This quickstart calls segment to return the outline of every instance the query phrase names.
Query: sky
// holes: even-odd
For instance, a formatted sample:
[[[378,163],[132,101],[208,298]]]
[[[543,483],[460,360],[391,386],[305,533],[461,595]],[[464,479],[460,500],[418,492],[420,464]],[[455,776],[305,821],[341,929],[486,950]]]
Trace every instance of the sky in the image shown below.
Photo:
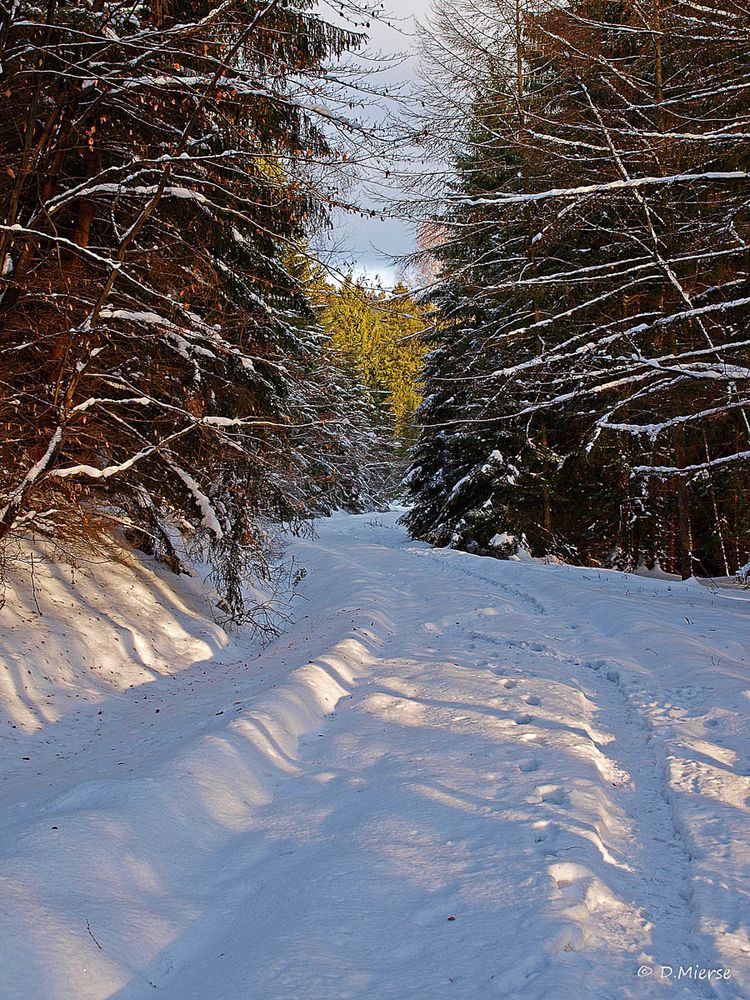
[[[364,218],[348,213],[337,213],[328,245],[335,248],[333,263],[342,270],[365,276],[370,281],[378,281],[385,287],[392,287],[398,276],[398,269],[387,259],[389,255],[401,255],[414,249],[414,234],[411,226],[402,220],[386,217]],[[405,53],[408,57],[380,74],[380,80],[388,85],[417,82],[418,60],[416,54],[415,21],[425,22],[429,15],[432,0],[385,0],[387,9],[395,15],[393,28],[383,21],[375,21],[371,23],[368,51],[379,51],[391,58]],[[367,193],[361,192],[359,197],[367,201]]]

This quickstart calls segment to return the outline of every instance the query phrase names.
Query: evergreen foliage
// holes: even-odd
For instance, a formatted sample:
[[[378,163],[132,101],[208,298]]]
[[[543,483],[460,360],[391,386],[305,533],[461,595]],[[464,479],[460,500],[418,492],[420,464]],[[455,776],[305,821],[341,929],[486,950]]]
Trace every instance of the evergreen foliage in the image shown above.
[[[301,254],[309,232],[325,222],[333,193],[315,180],[321,162],[334,168],[342,150],[332,120],[339,106],[328,103],[327,61],[360,44],[360,34],[327,23],[312,0],[225,1],[137,0],[34,4],[21,1],[2,7],[0,34],[4,111],[0,127],[1,384],[0,389],[0,539],[29,530],[68,540],[117,525],[176,564],[174,527],[211,557],[232,618],[242,619],[241,570],[264,566],[264,525],[268,520],[293,522],[342,504],[364,505],[370,492],[365,470],[372,427],[353,380],[328,348],[304,289]]]
[[[711,0],[699,9],[680,0],[574,0],[570,3],[503,0],[499,3],[443,4],[429,49],[433,71],[433,151],[453,156],[453,179],[438,199],[427,200],[439,279],[434,294],[439,348],[428,360],[422,432],[409,476],[415,507],[406,520],[411,532],[432,542],[506,556],[522,541],[532,552],[624,568],[657,564],[671,572],[729,574],[745,562],[750,544],[750,500],[747,489],[750,454],[749,276],[748,272],[750,149],[746,70],[750,53],[750,10],[727,0]]]
[[[398,283],[390,293],[348,275],[338,288],[326,283],[319,291],[321,323],[330,337],[332,346],[348,360],[370,392],[373,403],[384,417],[393,421],[395,437],[406,444],[412,439],[414,414],[421,400],[421,371],[427,347],[423,334],[429,324],[428,309],[414,300],[403,283]]]

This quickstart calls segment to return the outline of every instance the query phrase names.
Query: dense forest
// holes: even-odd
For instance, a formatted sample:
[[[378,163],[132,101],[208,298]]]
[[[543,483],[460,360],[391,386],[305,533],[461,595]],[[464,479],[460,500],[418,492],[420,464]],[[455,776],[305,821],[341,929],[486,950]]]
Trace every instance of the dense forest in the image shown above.
[[[519,551],[617,568],[659,567],[669,572],[729,575],[746,562],[750,546],[749,245],[750,235],[750,10],[735,0],[571,0],[438,0],[423,45],[423,88],[416,101],[374,126],[367,108],[380,98],[375,73],[346,60],[363,46],[376,9],[348,1],[329,17],[313,0],[185,4],[182,0],[52,2],[43,8],[22,1],[0,7],[0,70],[2,74],[0,287],[0,546],[31,533],[70,549],[116,535],[180,568],[184,552],[209,561],[229,618],[243,620],[242,579],[264,571],[274,524],[293,527],[340,507],[361,511],[409,491],[408,530],[431,543],[505,558]],[[418,227],[419,249],[408,262],[421,281],[386,290],[325,270],[315,253],[316,238],[350,205],[351,169],[399,155],[394,146],[418,150],[426,170],[401,162],[407,196],[394,207]]]
[[[365,149],[370,137],[358,117],[358,94],[366,85],[329,66],[362,43],[366,12],[362,6],[341,6],[341,27],[329,24],[314,3],[141,0],[53,3],[41,7],[23,2],[3,5],[0,38],[3,92],[0,253],[3,277],[0,304],[2,379],[0,387],[0,540],[31,532],[73,546],[115,533],[179,566],[181,542],[208,559],[231,617],[243,619],[242,576],[263,571],[269,523],[294,524],[342,505],[361,510],[373,502],[370,468],[377,454],[376,412],[352,370],[329,345],[307,289],[311,239],[341,203],[340,166],[354,141]]]
[[[678,0],[574,0],[570,2],[440,2],[425,48],[429,80],[424,126],[433,154],[452,167],[437,185],[432,175],[423,198],[423,244],[438,266],[429,298],[437,311],[437,349],[430,355],[426,375],[428,397],[419,415],[424,427],[409,478],[414,506],[406,521],[413,533],[438,545],[509,556],[522,545],[535,554],[624,568],[652,566],[683,574],[732,574],[748,557],[750,518],[749,328],[750,152],[750,9],[734,0],[710,0],[701,6]]]

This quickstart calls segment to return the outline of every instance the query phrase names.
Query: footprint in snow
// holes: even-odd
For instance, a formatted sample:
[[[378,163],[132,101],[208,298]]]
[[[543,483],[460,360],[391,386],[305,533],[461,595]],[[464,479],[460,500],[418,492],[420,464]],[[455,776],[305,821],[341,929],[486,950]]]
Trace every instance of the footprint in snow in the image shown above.
[[[565,805],[568,800],[567,794],[560,786],[554,785],[542,785],[537,788],[537,792],[540,797],[542,802],[558,805]]]
[[[544,821],[534,825],[533,836],[533,842],[536,844],[542,844],[556,838],[560,831],[558,825],[554,823]]]
[[[503,682],[503,686],[507,689],[510,690],[516,687],[518,683],[515,679],[508,679]]]
[[[520,771],[524,773],[528,773],[536,771],[539,769],[539,761],[535,758],[529,758],[519,762],[518,766]]]
[[[533,716],[524,713],[518,716],[514,719],[516,725],[527,725],[533,721]]]
[[[526,703],[531,706],[541,706],[541,700],[538,696],[534,695],[530,695],[524,699]]]
[[[603,665],[603,661],[583,661],[580,665],[585,668],[595,671],[599,671]]]

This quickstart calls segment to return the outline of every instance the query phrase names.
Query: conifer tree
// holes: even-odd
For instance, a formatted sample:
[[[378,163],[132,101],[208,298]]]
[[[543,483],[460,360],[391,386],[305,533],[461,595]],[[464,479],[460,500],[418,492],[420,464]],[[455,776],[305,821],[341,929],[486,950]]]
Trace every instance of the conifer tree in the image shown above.
[[[319,164],[336,163],[348,127],[341,109],[353,101],[340,84],[331,92],[327,61],[360,44],[359,33],[327,23],[311,0],[201,1],[137,0],[33,4],[22,1],[3,7],[0,37],[3,93],[0,252],[0,348],[3,374],[0,390],[0,539],[27,529],[76,540],[95,526],[121,525],[174,561],[174,527],[209,550],[235,618],[243,613],[237,575],[247,562],[263,565],[263,522],[298,519],[364,495],[353,428],[363,415],[346,415],[341,400],[353,391],[348,377],[337,369],[310,307],[296,261],[312,229],[324,223],[334,190],[316,181]]]
[[[428,325],[428,311],[410,296],[407,286],[399,281],[390,293],[347,275],[339,288],[326,284],[319,289],[320,318],[334,348],[350,362],[369,391],[373,402],[383,418],[391,421],[397,441],[408,443],[412,439],[414,414],[421,400],[420,381],[423,359],[427,349],[423,334]]]
[[[485,6],[481,33],[456,15],[440,20],[441,99],[450,86],[474,109],[467,128],[441,129],[457,149],[454,188],[444,192],[436,223],[444,349],[428,369],[424,429],[410,477],[416,504],[407,521],[415,534],[488,553],[498,535],[523,537],[533,551],[622,566],[657,562],[673,572],[729,572],[744,561],[750,520],[745,486],[750,447],[746,326],[750,303],[747,260],[748,115],[744,98],[750,12],[721,0],[709,4],[697,19],[692,5],[670,0],[525,4],[512,0]]]

